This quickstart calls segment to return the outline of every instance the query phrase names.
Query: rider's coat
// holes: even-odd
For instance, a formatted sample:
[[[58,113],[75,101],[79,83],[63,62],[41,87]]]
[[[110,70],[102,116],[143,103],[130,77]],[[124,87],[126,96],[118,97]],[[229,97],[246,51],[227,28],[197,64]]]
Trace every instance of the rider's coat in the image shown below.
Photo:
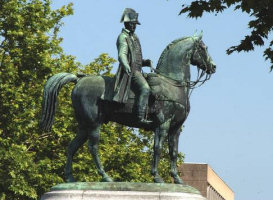
[[[141,46],[138,38],[136,34],[132,33],[128,30],[124,28],[118,37],[117,41],[118,57],[120,64],[116,76],[114,90],[114,95],[113,100],[117,102],[124,103],[127,101],[132,79],[137,80],[140,85],[148,85],[146,81],[140,72],[142,67],[144,63],[142,56]],[[131,74],[129,75],[124,71],[125,67],[131,68]]]

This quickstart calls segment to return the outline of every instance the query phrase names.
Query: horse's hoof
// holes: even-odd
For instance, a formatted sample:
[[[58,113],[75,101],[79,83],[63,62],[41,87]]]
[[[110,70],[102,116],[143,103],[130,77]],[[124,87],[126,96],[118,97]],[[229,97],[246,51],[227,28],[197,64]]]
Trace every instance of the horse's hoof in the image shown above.
[[[103,176],[103,179],[102,177],[101,182],[113,182],[113,180],[108,176]]]
[[[174,183],[177,184],[183,184],[184,186],[184,183],[181,178],[177,175],[175,175],[174,177],[173,175]]]
[[[71,175],[71,176],[66,177],[66,182],[69,183],[73,182],[77,182],[75,178]]]
[[[164,183],[164,180],[158,175],[154,177],[154,182],[157,183]]]

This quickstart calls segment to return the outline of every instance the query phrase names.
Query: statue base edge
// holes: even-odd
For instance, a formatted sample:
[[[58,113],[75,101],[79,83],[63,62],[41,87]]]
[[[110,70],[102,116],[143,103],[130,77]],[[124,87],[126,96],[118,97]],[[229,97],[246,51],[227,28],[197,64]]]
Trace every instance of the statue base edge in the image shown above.
[[[141,183],[119,182],[105,183],[93,182],[77,182],[73,183],[65,183],[57,185],[51,188],[51,191],[44,194],[41,198],[41,200],[121,200],[119,199],[126,200],[206,200],[199,192],[199,191],[192,187],[187,185],[168,184],[148,183]]]
[[[42,196],[41,200],[122,200],[176,200],[208,200],[205,198],[199,194],[195,194],[176,192],[152,192],[130,191],[116,191],[86,190],[64,190],[62,191],[53,191],[46,193]]]

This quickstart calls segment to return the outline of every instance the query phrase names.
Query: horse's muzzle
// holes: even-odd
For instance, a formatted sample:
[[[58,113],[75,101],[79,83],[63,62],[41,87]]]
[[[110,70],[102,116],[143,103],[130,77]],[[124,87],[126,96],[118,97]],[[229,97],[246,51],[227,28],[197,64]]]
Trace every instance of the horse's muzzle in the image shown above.
[[[212,74],[216,72],[216,65],[213,63],[211,63],[210,66],[206,72],[209,74]]]

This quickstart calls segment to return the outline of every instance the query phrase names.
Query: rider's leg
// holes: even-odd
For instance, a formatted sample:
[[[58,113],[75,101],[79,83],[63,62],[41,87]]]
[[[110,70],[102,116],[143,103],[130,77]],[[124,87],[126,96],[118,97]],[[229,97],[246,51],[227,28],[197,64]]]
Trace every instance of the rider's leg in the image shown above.
[[[132,85],[135,92],[136,90],[137,100],[137,117],[140,123],[151,123],[152,121],[145,119],[146,107],[147,109],[150,92],[150,88],[146,80],[141,73],[142,72],[136,71],[135,71],[132,77]]]

